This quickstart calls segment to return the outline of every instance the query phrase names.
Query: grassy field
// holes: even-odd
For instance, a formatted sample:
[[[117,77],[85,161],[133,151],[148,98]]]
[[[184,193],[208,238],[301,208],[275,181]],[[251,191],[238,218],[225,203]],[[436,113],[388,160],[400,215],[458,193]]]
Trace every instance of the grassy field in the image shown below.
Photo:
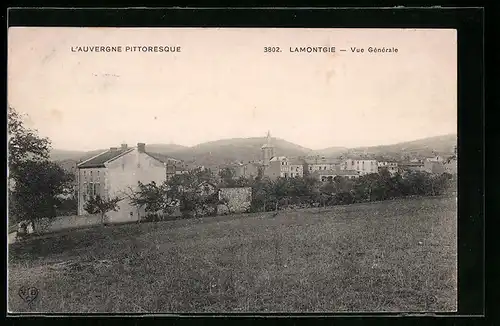
[[[275,217],[270,213],[255,214],[104,227],[67,231],[9,246],[9,284],[8,303],[10,312],[282,312],[369,311],[456,311],[456,226],[456,198],[420,198],[284,212]],[[21,286],[39,288],[39,296],[30,304],[24,302],[17,293]]]

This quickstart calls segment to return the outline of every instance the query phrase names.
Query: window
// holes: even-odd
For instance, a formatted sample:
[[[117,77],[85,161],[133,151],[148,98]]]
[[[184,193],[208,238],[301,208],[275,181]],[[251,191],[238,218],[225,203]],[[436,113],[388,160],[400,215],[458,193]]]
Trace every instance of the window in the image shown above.
[[[87,184],[85,181],[83,184],[83,192],[82,190],[83,196],[83,200],[86,201],[88,191]]]
[[[94,196],[96,196],[100,195],[100,183],[95,183],[93,184],[94,188],[93,190]]]

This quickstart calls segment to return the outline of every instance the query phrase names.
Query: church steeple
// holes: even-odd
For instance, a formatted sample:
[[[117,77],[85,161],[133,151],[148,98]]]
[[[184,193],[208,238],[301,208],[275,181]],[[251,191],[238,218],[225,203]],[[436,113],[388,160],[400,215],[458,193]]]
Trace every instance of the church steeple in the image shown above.
[[[268,165],[271,158],[274,157],[274,147],[272,144],[270,131],[267,132],[266,143],[262,146],[261,151],[262,149],[262,160],[264,165]]]

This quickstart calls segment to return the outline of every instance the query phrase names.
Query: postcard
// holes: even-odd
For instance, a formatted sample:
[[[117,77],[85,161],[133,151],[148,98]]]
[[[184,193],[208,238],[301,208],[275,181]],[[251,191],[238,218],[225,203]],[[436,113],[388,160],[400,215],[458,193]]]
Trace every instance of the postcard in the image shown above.
[[[8,32],[8,311],[15,313],[224,313],[457,312],[457,31],[453,29],[165,28],[11,27]]]

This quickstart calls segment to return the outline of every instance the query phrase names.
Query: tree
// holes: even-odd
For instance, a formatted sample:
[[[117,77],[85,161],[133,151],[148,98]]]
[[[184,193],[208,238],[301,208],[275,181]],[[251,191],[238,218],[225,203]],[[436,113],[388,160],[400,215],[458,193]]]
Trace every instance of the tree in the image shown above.
[[[215,180],[213,175],[210,170],[195,169],[189,172],[188,174],[176,175],[167,182],[167,186],[170,188],[172,198],[176,199],[180,204],[180,209],[183,215],[190,215],[198,210],[202,211],[202,214],[206,212],[208,207],[212,207],[216,204],[216,200],[200,192],[200,187],[203,183],[214,184]]]
[[[116,197],[112,198],[105,199],[98,195],[90,198],[84,205],[84,209],[90,214],[99,214],[101,218],[101,222],[104,226],[104,218],[106,214],[111,211],[118,211],[118,203],[121,199]]]
[[[267,194],[271,201],[275,202],[275,209],[277,213],[279,207],[279,203],[281,202],[289,196],[289,183],[287,178],[282,178],[280,177],[275,180],[271,181],[267,186]]]
[[[13,108],[9,106],[8,111],[8,154],[9,176],[15,179],[18,175],[20,166],[25,162],[29,160],[48,160],[50,152],[50,142],[48,138],[43,138],[39,137],[36,130],[29,129],[24,126],[23,119],[23,115],[19,113]]]
[[[67,173],[55,163],[47,161],[27,161],[17,167],[17,175],[14,186],[9,192],[9,219],[16,220],[28,220],[33,222],[37,219],[55,217],[57,211],[62,205],[64,200],[62,195],[69,194],[72,190],[72,175]]]
[[[268,184],[271,183],[269,179],[265,177],[260,178],[256,178],[249,184],[252,188],[251,210],[255,212],[258,211],[266,211],[266,205],[268,200],[267,193]]]
[[[219,171],[219,176],[222,180],[223,185],[226,187],[233,187],[236,185],[236,181],[234,180],[235,176],[235,171],[231,168],[228,167],[224,168]]]
[[[144,208],[146,212],[156,214],[160,213],[164,216],[172,215],[178,205],[179,198],[176,198],[176,191],[165,182],[158,186],[154,181],[146,185],[140,182],[139,181],[137,189],[133,189],[129,188],[127,195],[131,204],[137,207]]]
[[[39,137],[37,131],[25,127],[23,121],[23,115],[19,113],[13,108],[9,106],[8,111],[8,181],[9,221],[20,220],[29,220],[34,223],[35,219],[55,217],[62,204],[63,198],[67,197],[72,190],[73,175],[68,173],[56,164],[49,161],[50,142],[48,138]]]
[[[438,196],[443,194],[447,191],[452,190],[450,189],[454,186],[453,183],[453,177],[451,174],[447,173],[443,173],[441,174],[436,176],[432,176],[430,181],[431,183],[431,195],[434,196]]]

